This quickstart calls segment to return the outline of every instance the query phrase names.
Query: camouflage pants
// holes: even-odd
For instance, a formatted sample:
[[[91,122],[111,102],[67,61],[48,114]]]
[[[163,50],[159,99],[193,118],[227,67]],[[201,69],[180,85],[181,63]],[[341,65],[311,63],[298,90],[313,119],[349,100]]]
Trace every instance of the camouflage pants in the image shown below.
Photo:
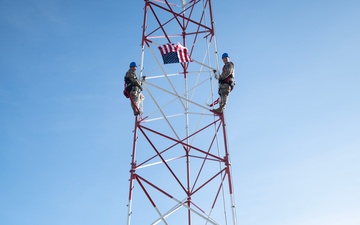
[[[131,106],[134,112],[134,113],[139,111],[142,112],[142,103],[145,97],[144,96],[141,92],[141,89],[139,87],[135,86],[133,86],[130,93],[131,100],[132,98]]]
[[[231,90],[231,88],[229,84],[225,83],[221,84],[219,84],[219,86],[218,93],[220,97],[220,101],[219,102],[220,108],[225,109],[228,99],[229,94]]]

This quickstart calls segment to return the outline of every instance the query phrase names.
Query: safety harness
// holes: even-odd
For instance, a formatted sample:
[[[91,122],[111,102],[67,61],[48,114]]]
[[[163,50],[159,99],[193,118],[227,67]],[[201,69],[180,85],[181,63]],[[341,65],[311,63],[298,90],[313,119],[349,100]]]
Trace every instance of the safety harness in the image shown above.
[[[223,80],[219,80],[219,83],[222,84],[226,83],[230,85],[232,85],[234,83],[232,78],[233,78],[233,75],[231,74],[228,76]]]
[[[231,86],[231,91],[232,91],[235,85],[234,75],[233,72],[234,74],[234,70],[231,74],[224,79],[223,80],[219,80],[219,84],[229,84],[230,88]],[[234,65],[231,61],[230,63],[233,65]]]

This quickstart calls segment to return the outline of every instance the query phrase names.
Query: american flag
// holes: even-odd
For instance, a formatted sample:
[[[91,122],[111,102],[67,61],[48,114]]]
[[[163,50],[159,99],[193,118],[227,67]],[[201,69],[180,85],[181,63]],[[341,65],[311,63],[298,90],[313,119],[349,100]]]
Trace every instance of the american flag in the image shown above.
[[[187,48],[181,45],[180,43],[176,44],[169,43],[158,47],[162,56],[164,63],[164,64],[179,63],[187,62],[192,61],[188,53],[188,52]]]

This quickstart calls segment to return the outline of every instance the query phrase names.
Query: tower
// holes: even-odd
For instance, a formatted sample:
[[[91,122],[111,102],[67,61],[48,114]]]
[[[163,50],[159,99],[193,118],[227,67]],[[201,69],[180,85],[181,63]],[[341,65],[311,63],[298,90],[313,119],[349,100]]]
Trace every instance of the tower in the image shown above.
[[[216,114],[210,111],[218,97],[217,90],[217,81],[214,77],[214,70],[219,70],[218,56],[211,0],[182,0],[177,4],[164,0],[145,0],[144,17],[142,31],[142,47],[140,69],[140,77],[146,77],[143,87],[145,98],[143,105],[143,114],[135,117],[129,186],[129,197],[127,225],[164,224],[176,225],[181,224],[233,224],[237,224],[234,196],[231,174],[231,168],[225,118],[224,114]]]

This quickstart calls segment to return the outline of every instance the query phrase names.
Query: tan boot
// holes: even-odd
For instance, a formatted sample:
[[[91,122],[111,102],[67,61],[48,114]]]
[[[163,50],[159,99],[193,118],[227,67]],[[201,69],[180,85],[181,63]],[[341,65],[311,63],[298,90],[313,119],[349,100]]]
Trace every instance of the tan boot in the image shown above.
[[[223,113],[223,107],[220,107],[214,110],[214,111],[219,113]]]
[[[222,114],[223,112],[224,107],[223,109],[223,107],[219,107],[219,108],[211,110],[210,111],[215,113]]]

